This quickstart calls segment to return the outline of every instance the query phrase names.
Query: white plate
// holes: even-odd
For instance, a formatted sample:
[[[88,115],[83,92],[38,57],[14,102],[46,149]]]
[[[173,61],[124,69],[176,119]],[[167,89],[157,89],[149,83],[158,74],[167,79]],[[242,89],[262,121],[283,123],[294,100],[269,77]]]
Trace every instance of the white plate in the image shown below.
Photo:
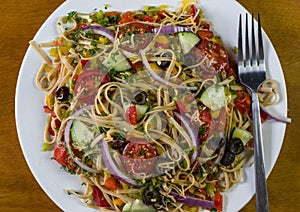
[[[43,140],[43,131],[46,117],[43,111],[44,99],[44,93],[35,86],[35,76],[40,66],[43,61],[33,48],[29,47],[24,58],[19,75],[16,92],[16,121],[18,134],[21,146],[26,160],[34,176],[42,188],[55,203],[64,211],[94,211],[85,206],[81,201],[73,196],[69,196],[64,190],[69,188],[82,190],[80,179],[61,170],[55,161],[51,160],[52,153],[48,152],[41,152]],[[130,0],[120,4],[121,0],[109,0],[105,1],[95,0],[67,0],[50,16],[42,26],[34,38],[36,42],[45,42],[53,40],[58,34],[56,26],[58,17],[62,16],[73,10],[87,13],[97,9],[104,9],[106,2],[111,6],[107,10],[118,10],[123,11],[127,10],[140,9],[145,5],[159,5],[163,2],[159,0],[148,0],[145,4],[143,0]],[[216,33],[221,36],[226,46],[232,48],[237,45],[237,32],[238,16],[248,12],[234,0],[201,0],[200,5],[204,11],[206,18],[214,23],[213,28]],[[283,116],[287,116],[287,98],[285,82],[282,69],[279,60],[273,47],[268,37],[264,34],[264,40],[268,77],[277,81],[279,85],[279,91],[280,99],[278,103],[272,107],[272,110]],[[265,165],[267,175],[269,175],[278,157],[284,137],[285,131],[285,124],[274,122],[266,122],[263,126]],[[245,169],[244,181],[230,191],[225,193],[225,211],[231,212],[240,210],[251,198],[255,194],[254,185],[254,171],[253,167]],[[180,5],[180,1],[167,0],[162,3],[170,5],[176,8]]]

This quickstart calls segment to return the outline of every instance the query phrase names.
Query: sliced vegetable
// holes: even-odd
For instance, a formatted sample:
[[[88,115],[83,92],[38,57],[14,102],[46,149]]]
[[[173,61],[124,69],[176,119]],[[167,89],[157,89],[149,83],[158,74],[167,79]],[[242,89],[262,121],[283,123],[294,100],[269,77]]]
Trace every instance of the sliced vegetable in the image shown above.
[[[111,143],[112,150],[113,149],[118,150],[119,149],[123,147],[125,147],[123,146],[127,143],[124,141],[119,139],[117,140],[113,140]]]
[[[198,88],[196,87],[192,87],[181,85],[176,84],[166,80],[160,77],[152,68],[147,59],[145,51],[141,50],[143,51],[140,51],[141,57],[142,57],[142,61],[144,65],[148,71],[151,76],[152,77],[158,82],[170,87],[176,88],[182,90],[198,90]]]
[[[131,68],[131,66],[127,59],[121,52],[122,51],[113,51],[115,52],[111,52],[107,58],[102,62],[102,64],[107,70],[108,71],[113,70],[118,72],[121,71],[125,71]]]
[[[133,202],[131,209],[131,212],[155,212],[156,210],[151,206],[150,206],[143,204],[143,202],[141,200],[137,199]]]
[[[162,57],[164,57],[168,60],[161,59],[163,60],[157,61],[156,60],[156,64],[161,68],[164,69],[169,67],[171,63],[170,59],[171,59],[172,56],[166,53],[163,54],[159,56]]]
[[[290,118],[281,116],[277,114],[272,113],[271,111],[262,106],[260,106],[260,109],[261,113],[264,113],[266,117],[267,118],[272,119],[276,121],[288,124],[291,123],[291,119]]]
[[[67,100],[69,96],[70,92],[69,93],[69,88],[65,86],[60,87],[56,92],[55,95],[57,99],[57,100],[62,101],[62,102]]]
[[[223,211],[223,195],[219,192],[217,192],[214,197],[214,208],[215,208],[219,211]]]
[[[215,125],[211,114],[207,109],[204,109],[200,111],[199,116],[200,123],[199,130],[199,141],[202,142],[206,140],[213,134],[214,130],[215,127],[213,126]]]
[[[53,159],[54,159],[61,165],[66,166],[68,165],[67,160],[68,157],[67,152],[65,146],[61,145],[57,145],[54,150],[54,152]]]
[[[212,31],[208,30],[199,30],[198,29],[197,34],[202,40],[206,39],[210,39],[213,38],[214,35]]]
[[[70,134],[72,133],[70,133],[72,125],[72,124],[74,120],[69,120],[66,125],[64,133],[64,140],[66,145],[66,149],[67,149],[70,155],[70,156],[76,164],[82,168],[82,169],[87,171],[91,173],[98,173],[99,171],[88,166],[82,162],[81,162],[79,158],[76,157],[74,153],[74,148],[70,145],[72,145],[72,140],[69,138],[71,137]],[[79,115],[83,113],[86,110],[90,110],[91,108],[91,106],[86,106],[88,107],[83,108],[75,113],[75,115]],[[101,135],[98,137],[100,137]]]
[[[155,28],[151,30],[154,33],[167,34],[171,34],[181,32],[190,32],[191,30],[191,28],[179,26],[164,26],[160,28]]]
[[[136,105],[137,119],[137,121],[141,120],[144,116],[148,110],[149,107],[146,105]]]
[[[119,184],[116,178],[112,176],[107,179],[106,180],[104,184],[105,187],[110,190],[117,190],[119,186]]]
[[[156,210],[151,206],[145,205],[141,200],[137,199],[133,202],[130,202],[126,203],[122,210],[122,212],[155,212]]]
[[[206,89],[205,90],[202,94],[200,98],[200,100],[202,103],[213,111],[220,109],[226,105],[226,98],[224,90],[224,87],[220,85],[213,85],[215,86],[211,86]]]
[[[82,72],[76,80],[74,88],[74,93],[75,95],[79,94],[79,101],[80,101],[89,105],[94,103],[96,95],[100,86],[110,81],[110,79],[108,75],[103,73],[99,70],[87,70],[83,72]]]
[[[73,146],[74,146],[79,149],[83,149],[87,147],[91,142],[94,138],[94,134],[91,130],[90,127],[81,121],[77,120],[75,120],[72,122],[72,126],[70,130],[71,140],[72,138]]]
[[[190,120],[184,115],[180,113],[174,112],[175,117],[176,117],[180,120],[184,127],[187,131],[192,141],[192,144],[195,148],[195,150],[191,158],[191,163],[193,163],[196,159],[199,153],[200,149],[200,143],[198,137],[198,133],[194,127],[193,126]]]
[[[130,124],[135,125],[137,124],[137,109],[136,105],[131,105],[126,109],[125,114],[127,121],[131,122],[130,123]]]
[[[226,71],[229,66],[228,54],[225,48],[220,44],[216,42],[209,40],[206,39],[201,41],[195,50],[195,56],[197,59],[197,63],[201,61],[205,58],[207,58],[207,59],[211,65],[207,66],[203,65],[200,68],[207,72],[218,73],[222,71]]]
[[[83,31],[88,31],[93,30],[94,33],[97,34],[101,35],[107,38],[111,41],[114,42],[115,38],[115,37],[114,33],[110,31],[104,27],[94,25],[92,26],[88,26],[84,28],[83,27]]]
[[[208,209],[212,209],[214,207],[214,203],[213,201],[200,199],[188,196],[182,196],[177,193],[172,191],[172,192],[169,193],[174,197],[177,202],[180,202],[194,206],[199,206]]]
[[[240,112],[243,116],[247,116],[250,110],[251,101],[250,96],[247,92],[243,91],[238,91],[237,93],[238,97],[234,100],[237,110],[241,111]]]
[[[106,201],[108,200],[105,200],[102,192],[98,187],[94,186],[93,189],[92,195],[93,195],[94,202],[97,206],[104,207],[108,207],[111,205]]]
[[[123,154],[122,160],[124,167],[127,171],[129,173],[134,175],[135,174],[151,174],[151,173],[154,169],[155,164],[157,159],[157,153],[156,148],[152,144],[145,140],[141,139],[136,139],[130,138],[128,143],[124,149]]]
[[[160,197],[159,193],[157,192],[159,191],[154,190],[152,191],[148,190],[144,190],[142,194],[142,200],[144,204],[148,205],[152,205],[158,201]]]
[[[232,138],[239,138],[243,143],[245,146],[253,137],[253,136],[249,131],[241,129],[242,128],[236,127],[235,127],[232,132]]]
[[[134,14],[133,12],[129,11],[122,13],[121,16],[121,21],[120,19],[119,24],[122,24],[130,22],[135,21]]]
[[[184,55],[190,52],[190,50],[194,48],[201,40],[195,33],[191,32],[180,32],[179,34],[178,32],[179,41],[181,45],[182,51],[182,52]]]
[[[222,166],[227,166],[231,165],[234,161],[235,159],[235,155],[228,151],[225,151],[225,152],[220,162],[220,164],[224,165]]]
[[[228,151],[235,155],[237,155],[243,152],[244,148],[244,145],[241,139],[239,138],[235,138],[237,137],[233,138],[229,143],[228,141]]]
[[[101,150],[104,164],[108,169],[112,175],[119,180],[124,182],[130,185],[141,186],[141,183],[140,183],[129,177],[121,171],[115,162],[111,155],[109,146],[107,142],[103,140],[100,143]]]
[[[143,105],[147,103],[147,98],[148,96],[146,92],[141,90],[138,90],[133,93],[131,102],[134,104],[141,105]]]
[[[131,212],[132,202],[127,202],[122,209],[122,212]]]

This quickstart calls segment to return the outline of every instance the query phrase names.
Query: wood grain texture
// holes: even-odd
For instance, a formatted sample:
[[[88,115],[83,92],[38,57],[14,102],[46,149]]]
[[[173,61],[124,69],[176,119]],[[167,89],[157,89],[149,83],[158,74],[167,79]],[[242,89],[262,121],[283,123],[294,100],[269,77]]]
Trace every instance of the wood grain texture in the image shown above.
[[[49,198],[39,186],[31,173],[23,157],[16,131],[14,114],[15,90],[18,73],[24,55],[28,46],[28,42],[35,34],[45,20],[64,0],[39,1],[35,0],[28,1],[14,0],[0,2],[0,12],[0,52],[2,60],[0,64],[0,89],[1,93],[0,104],[0,166],[1,170],[0,179],[0,211],[61,211]],[[287,128],[285,139],[279,158],[267,182],[269,191],[270,211],[298,211],[300,207],[300,180],[299,157],[300,144],[298,140],[300,136],[299,124],[300,110],[300,50],[300,17],[299,13],[300,1],[296,0],[285,1],[281,0],[238,0],[250,13],[261,13],[263,27],[274,45],[282,65],[287,85],[288,95],[289,115],[292,119],[292,123]],[[253,198],[241,211],[255,211],[255,200]]]

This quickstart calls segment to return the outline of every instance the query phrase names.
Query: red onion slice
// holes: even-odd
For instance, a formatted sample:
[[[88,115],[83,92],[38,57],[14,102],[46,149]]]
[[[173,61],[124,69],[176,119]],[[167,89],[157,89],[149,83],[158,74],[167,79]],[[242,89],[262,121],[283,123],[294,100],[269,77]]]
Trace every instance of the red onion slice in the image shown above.
[[[193,126],[189,119],[184,115],[177,112],[174,112],[174,115],[180,120],[184,127],[187,131],[191,139],[193,144],[196,148],[196,149],[191,158],[191,163],[193,163],[196,159],[199,154],[200,150],[199,140],[198,137],[198,133],[194,127]]]
[[[261,105],[260,106],[261,112],[266,113],[268,119],[273,119],[273,120],[287,124],[291,123],[291,119],[290,118],[281,116],[277,114],[276,115]]]
[[[95,33],[103,36],[107,38],[111,41],[114,42],[115,38],[115,37],[114,33],[107,29],[103,27],[99,26],[91,25],[93,26],[88,26],[84,28],[83,29],[84,32],[91,30],[95,31],[93,32]]]
[[[156,28],[155,28],[151,30],[153,33],[168,34],[173,34],[179,32],[183,32],[192,31],[191,28],[180,26],[162,26],[164,27]]]
[[[173,196],[176,201],[187,204],[194,206],[202,207],[206,209],[212,209],[214,207],[214,203],[213,201],[200,199],[188,196],[185,197],[178,194],[178,193],[172,191],[171,190],[170,195]]]
[[[108,144],[106,141],[102,140],[100,143],[100,145],[102,153],[103,161],[105,165],[111,173],[115,177],[120,180],[128,184],[137,186],[141,186],[141,184],[136,182],[135,180],[130,178],[120,171],[113,159],[110,153],[110,149]]]
[[[144,65],[148,71],[152,78],[153,78],[158,82],[167,86],[171,87],[175,89],[186,90],[193,90],[195,91],[199,89],[196,87],[192,87],[180,85],[172,83],[160,77],[151,67],[147,59],[145,51],[141,50],[140,52],[142,59],[142,61]]]

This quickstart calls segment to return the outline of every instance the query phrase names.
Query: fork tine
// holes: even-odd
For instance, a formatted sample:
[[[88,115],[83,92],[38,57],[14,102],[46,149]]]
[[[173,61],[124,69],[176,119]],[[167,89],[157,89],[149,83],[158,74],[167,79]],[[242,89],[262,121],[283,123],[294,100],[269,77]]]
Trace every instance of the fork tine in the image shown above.
[[[238,38],[238,64],[240,67],[244,65],[243,60],[243,46],[242,31],[242,16],[240,13],[239,22]]]
[[[250,54],[249,43],[248,28],[248,16],[246,13],[246,22],[245,37],[245,61],[246,67],[249,66],[250,66]]]
[[[255,40],[255,36],[254,17],[252,13],[252,65],[256,65],[257,63],[256,47]]]
[[[258,56],[259,60],[259,65],[263,65],[264,63],[264,54],[263,45],[262,32],[260,19],[260,15],[258,12],[258,48],[259,52]]]

